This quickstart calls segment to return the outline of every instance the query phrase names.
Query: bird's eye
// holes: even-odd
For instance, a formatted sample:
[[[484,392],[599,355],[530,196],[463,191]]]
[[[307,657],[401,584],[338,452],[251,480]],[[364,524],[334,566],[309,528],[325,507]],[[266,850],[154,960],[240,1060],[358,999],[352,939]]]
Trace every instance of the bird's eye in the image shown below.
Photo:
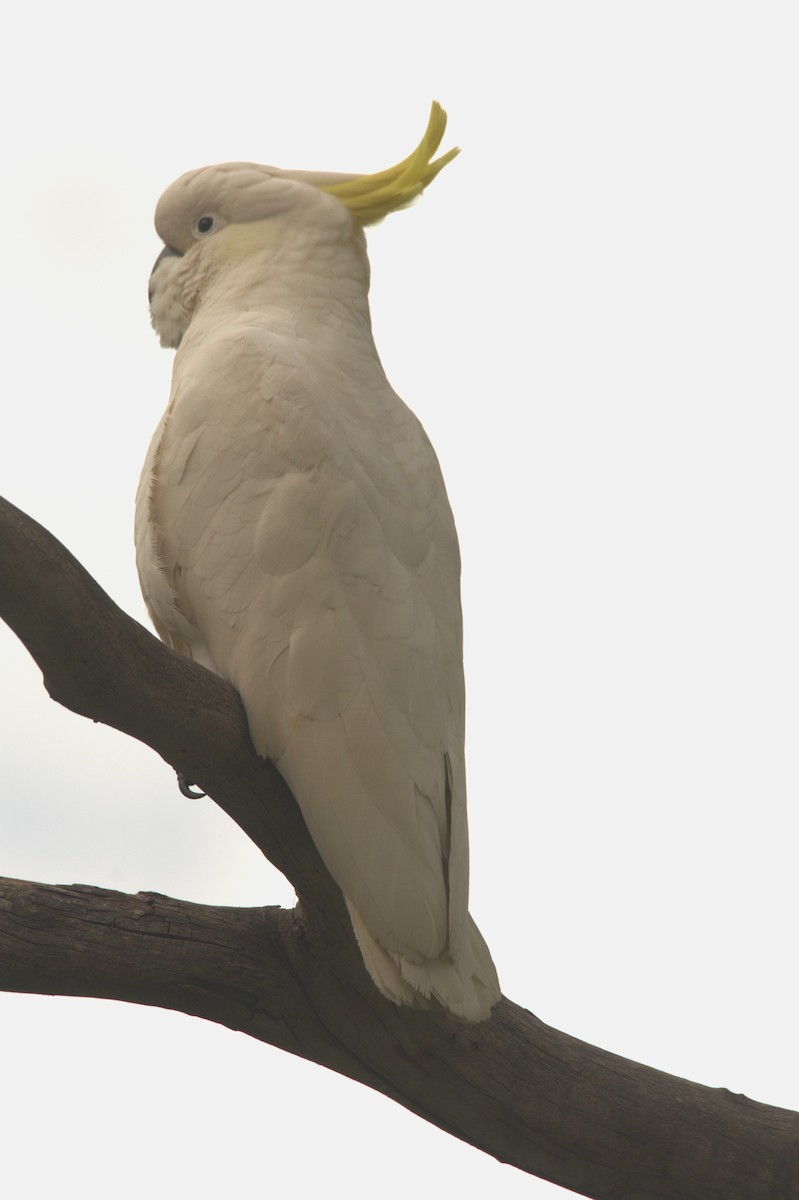
[[[202,215],[195,223],[194,229],[196,234],[201,236],[209,233],[213,231],[217,224],[216,218],[211,215]]]

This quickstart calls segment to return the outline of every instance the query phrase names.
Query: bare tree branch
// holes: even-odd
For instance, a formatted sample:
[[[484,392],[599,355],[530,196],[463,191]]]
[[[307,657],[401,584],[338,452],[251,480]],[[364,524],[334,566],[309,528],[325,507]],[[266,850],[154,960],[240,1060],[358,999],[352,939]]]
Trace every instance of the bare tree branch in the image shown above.
[[[365,974],[338,892],[311,842],[293,799],[275,770],[254,754],[239,697],[218,677],[174,655],[120,610],[53,537],[15,508],[0,501],[0,612],[41,666],[50,695],[69,708],[135,736],[208,791],[293,883],[302,903],[296,910],[213,908],[153,895],[130,896],[89,887],[57,887],[0,880],[0,989],[102,997],[173,1009],[227,1025],[367,1084],[454,1135],[526,1171],[598,1200],[780,1200],[799,1197],[799,1116],[676,1078],[604,1052],[550,1028],[505,998],[485,1025],[467,1027],[442,1016],[397,1009],[381,997]]]

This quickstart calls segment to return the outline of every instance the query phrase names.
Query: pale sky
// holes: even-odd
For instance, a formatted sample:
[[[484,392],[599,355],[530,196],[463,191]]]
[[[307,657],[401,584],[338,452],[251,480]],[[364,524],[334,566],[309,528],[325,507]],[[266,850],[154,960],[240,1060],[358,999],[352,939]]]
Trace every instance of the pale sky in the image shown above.
[[[390,380],[423,421],[442,462],[463,550],[473,912],[494,954],[505,993],[554,1026],[618,1054],[774,1104],[799,1109],[799,1041],[796,1030],[796,805],[799,789],[797,370],[799,16],[792,2],[497,1],[471,16],[460,3],[294,5],[143,3],[128,11],[78,0],[7,17],[2,89],[5,378],[0,490],[59,536],[122,607],[144,622],[132,551],[132,503],[147,444],[168,397],[171,358],[149,330],[145,284],[159,246],[151,222],[157,196],[185,169],[242,158],[298,168],[376,171],[402,158],[419,141],[433,97],[451,114],[445,144],[464,148],[418,205],[369,232],[375,336]],[[175,1014],[101,1001],[0,996],[0,1126],[4,1128],[3,1175],[18,1200],[55,1195],[90,1200],[319,1193],[337,1186],[351,1198],[453,1195],[550,1198],[567,1195],[470,1149],[368,1090],[228,1030]],[[183,800],[170,770],[147,748],[57,708],[20,643],[0,629],[0,873],[56,883],[77,882],[223,904],[291,903],[291,889],[210,800]]]

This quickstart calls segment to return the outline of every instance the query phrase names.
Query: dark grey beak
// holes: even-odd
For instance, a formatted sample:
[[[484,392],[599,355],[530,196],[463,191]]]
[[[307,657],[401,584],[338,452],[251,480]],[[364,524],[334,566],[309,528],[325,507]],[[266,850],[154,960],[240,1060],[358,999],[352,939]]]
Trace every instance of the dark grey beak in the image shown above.
[[[167,245],[166,244],[154,262],[150,275],[150,282],[148,290],[148,299],[151,303],[153,297],[154,291],[152,280],[154,274],[158,267],[165,258],[172,257],[182,257],[182,253]]]

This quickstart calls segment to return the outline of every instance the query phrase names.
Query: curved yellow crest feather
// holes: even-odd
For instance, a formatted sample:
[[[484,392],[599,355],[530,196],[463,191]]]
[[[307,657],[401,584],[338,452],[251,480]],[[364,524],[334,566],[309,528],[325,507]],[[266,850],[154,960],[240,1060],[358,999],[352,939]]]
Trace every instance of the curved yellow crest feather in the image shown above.
[[[320,188],[345,204],[360,225],[365,226],[376,223],[391,212],[406,206],[419,196],[440,171],[461,151],[456,147],[431,162],[442,140],[447,124],[446,113],[438,102],[433,101],[428,124],[422,139],[413,153],[396,165],[380,172],[360,176]]]

